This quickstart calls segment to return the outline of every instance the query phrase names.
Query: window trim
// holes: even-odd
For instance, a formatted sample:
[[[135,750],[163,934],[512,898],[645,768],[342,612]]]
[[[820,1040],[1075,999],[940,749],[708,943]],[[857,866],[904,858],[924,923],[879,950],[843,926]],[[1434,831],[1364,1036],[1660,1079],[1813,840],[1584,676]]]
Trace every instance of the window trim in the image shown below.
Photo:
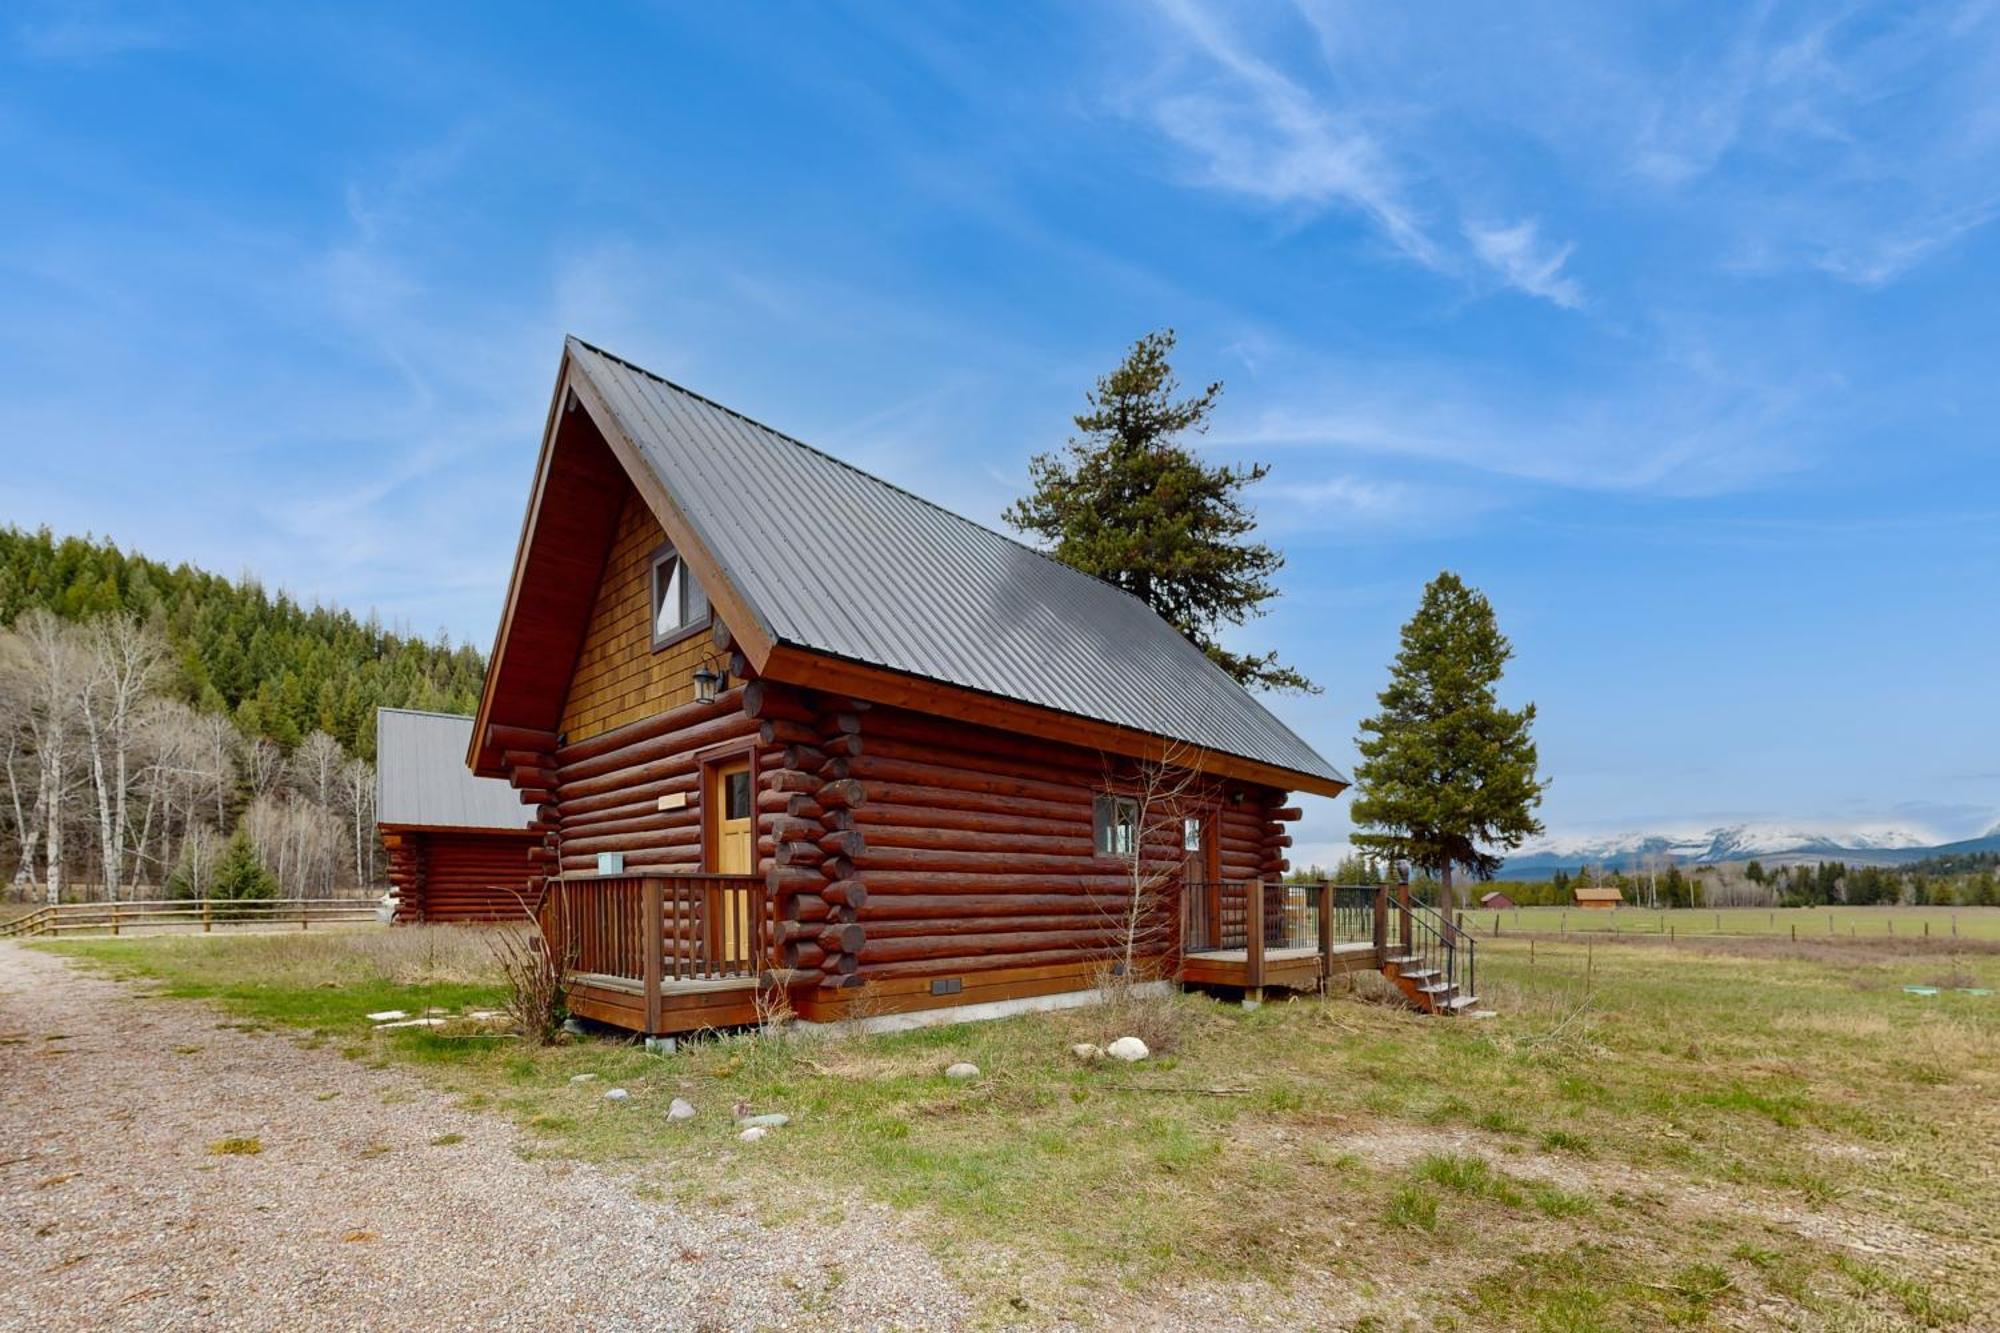
[[[669,540],[655,547],[649,557],[649,585],[648,608],[651,652],[659,652],[697,634],[712,624],[713,608],[685,558]],[[691,590],[700,589],[703,603],[702,613],[663,635],[657,629],[661,595],[660,578],[662,566],[669,558],[679,561],[684,599]]]
[[[1115,792],[1100,792],[1093,797],[1093,856],[1102,859],[1130,862],[1139,857],[1143,840],[1140,825],[1139,802],[1133,797]],[[1112,830],[1130,825],[1130,849],[1123,850],[1107,847]],[[1120,817],[1129,810],[1129,821]]]

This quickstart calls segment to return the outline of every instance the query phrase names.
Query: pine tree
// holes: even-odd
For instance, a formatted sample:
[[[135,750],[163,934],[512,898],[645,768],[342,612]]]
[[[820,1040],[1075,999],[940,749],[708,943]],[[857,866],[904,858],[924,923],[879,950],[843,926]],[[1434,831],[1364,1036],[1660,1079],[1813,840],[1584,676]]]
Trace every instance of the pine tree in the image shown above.
[[[1447,570],[1427,585],[1418,610],[1404,628],[1388,686],[1378,697],[1382,712],[1363,722],[1351,817],[1361,829],[1351,840],[1364,849],[1407,861],[1440,877],[1447,909],[1456,909],[1451,872],[1462,867],[1482,881],[1491,879],[1503,860],[1493,851],[1513,848],[1543,830],[1534,813],[1546,784],[1537,776],[1537,750],[1530,734],[1536,711],[1531,703],[1516,712],[1500,707],[1494,689],[1512,652],[1485,597]]]
[[[261,861],[247,834],[239,829],[229,840],[216,866],[210,896],[219,900],[270,900],[279,897],[279,883]]]
[[[1263,614],[1262,605],[1277,594],[1272,578],[1285,563],[1281,554],[1266,544],[1246,541],[1256,522],[1240,493],[1269,473],[1267,464],[1209,466],[1181,438],[1203,432],[1223,386],[1218,381],[1193,397],[1181,398],[1169,361],[1176,335],[1167,330],[1142,336],[1116,371],[1100,378],[1087,397],[1089,410],[1073,418],[1078,431],[1061,454],[1039,454],[1030,463],[1033,493],[1009,507],[1004,517],[1011,526],[1045,540],[1053,557],[1137,596],[1241,683],[1262,688],[1317,693],[1319,688],[1297,671],[1278,663],[1276,653],[1233,654],[1218,643],[1219,631]]]

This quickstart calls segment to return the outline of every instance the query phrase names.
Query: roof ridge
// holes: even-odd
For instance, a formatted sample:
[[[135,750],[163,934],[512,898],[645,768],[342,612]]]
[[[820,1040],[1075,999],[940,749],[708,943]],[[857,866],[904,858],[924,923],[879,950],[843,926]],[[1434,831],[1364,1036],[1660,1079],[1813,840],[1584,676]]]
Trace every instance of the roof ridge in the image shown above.
[[[1157,616],[1157,610],[1126,588],[1061,560],[1050,553],[1023,540],[973,519],[844,459],[581,338],[571,333],[569,338],[592,352],[782,440],[968,526],[1016,546],[1071,574],[1090,579],[1138,603]]]
[[[470,723],[476,721],[475,715],[431,709],[423,709],[384,705],[377,705],[377,714],[390,713],[451,719]]]

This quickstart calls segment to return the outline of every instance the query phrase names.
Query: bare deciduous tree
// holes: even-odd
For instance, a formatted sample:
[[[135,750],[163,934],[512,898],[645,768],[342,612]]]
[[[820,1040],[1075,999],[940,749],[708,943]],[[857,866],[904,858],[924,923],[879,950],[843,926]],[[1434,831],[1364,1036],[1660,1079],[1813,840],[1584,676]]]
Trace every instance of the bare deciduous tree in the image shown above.
[[[97,807],[102,870],[107,901],[118,900],[127,853],[127,804],[131,786],[130,765],[142,707],[167,653],[163,640],[135,616],[120,614],[100,617],[86,624],[82,634],[87,670],[79,701]]]
[[[37,798],[46,868],[44,883],[47,901],[53,904],[61,900],[64,859],[63,834],[70,796],[77,783],[72,753],[89,665],[75,629],[39,607],[19,616],[12,631],[0,637],[0,674],[9,677],[37,763]]]

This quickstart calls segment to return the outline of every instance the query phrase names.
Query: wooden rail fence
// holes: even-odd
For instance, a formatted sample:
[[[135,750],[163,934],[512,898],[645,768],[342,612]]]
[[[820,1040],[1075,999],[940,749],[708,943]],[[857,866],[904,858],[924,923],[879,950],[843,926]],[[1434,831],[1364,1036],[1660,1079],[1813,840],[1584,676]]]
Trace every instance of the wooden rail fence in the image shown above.
[[[202,899],[164,899],[44,905],[0,924],[0,939],[91,933],[118,935],[128,930],[175,927],[211,933],[217,926],[297,927],[308,931],[313,925],[362,924],[377,920],[377,899],[371,898],[295,898],[224,900]]]

